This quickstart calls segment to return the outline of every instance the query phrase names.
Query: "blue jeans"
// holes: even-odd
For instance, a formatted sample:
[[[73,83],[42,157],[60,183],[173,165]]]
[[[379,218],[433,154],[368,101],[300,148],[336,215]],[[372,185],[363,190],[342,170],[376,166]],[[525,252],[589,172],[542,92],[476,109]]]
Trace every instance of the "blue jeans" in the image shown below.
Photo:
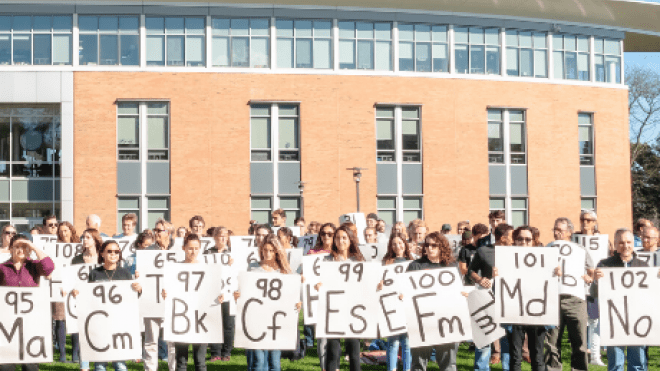
[[[491,344],[481,349],[475,349],[474,371],[490,371]],[[509,371],[509,363],[510,357],[509,348],[509,344],[506,336],[499,339],[500,345],[501,359],[502,367],[503,371]]]
[[[281,371],[281,362],[280,364],[281,356],[281,351],[279,350],[268,350],[267,353],[268,369],[266,370],[271,371]]]
[[[630,346],[626,347],[618,346],[608,346],[607,349],[608,371],[624,371],[624,364],[627,358],[628,363],[627,371],[646,371],[647,361],[646,363],[645,347],[641,346]],[[624,352],[627,347],[627,356]]]
[[[314,339],[315,327],[311,325],[308,325],[304,326],[304,334],[307,347],[311,348],[312,347],[314,346]]]
[[[90,368],[90,363],[91,362],[87,361],[80,360],[79,362],[81,371],[82,370],[89,370]]]
[[[407,334],[396,335],[398,336],[387,337],[387,348],[386,352],[387,358],[387,367],[386,371],[396,371],[398,362],[398,354],[399,344],[402,348],[402,353],[403,371],[410,371],[412,361],[411,356],[411,352],[410,348]]]
[[[124,361],[119,361],[115,362],[112,362],[112,365],[115,371],[126,371],[127,369],[126,365]],[[95,366],[94,370],[97,371],[106,371],[108,363],[109,362],[95,362]]]
[[[248,359],[250,361],[251,365],[248,366],[248,371],[281,371],[280,361],[281,355],[281,351],[277,350],[249,350],[249,354]]]

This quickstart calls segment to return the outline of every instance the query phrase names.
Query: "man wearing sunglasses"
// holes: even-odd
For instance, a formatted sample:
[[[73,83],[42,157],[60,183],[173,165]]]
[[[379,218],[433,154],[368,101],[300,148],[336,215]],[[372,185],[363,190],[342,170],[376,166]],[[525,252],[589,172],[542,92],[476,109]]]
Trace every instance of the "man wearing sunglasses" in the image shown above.
[[[58,224],[57,217],[54,215],[50,215],[43,218],[43,222],[42,233],[47,234],[53,235],[57,235]]]

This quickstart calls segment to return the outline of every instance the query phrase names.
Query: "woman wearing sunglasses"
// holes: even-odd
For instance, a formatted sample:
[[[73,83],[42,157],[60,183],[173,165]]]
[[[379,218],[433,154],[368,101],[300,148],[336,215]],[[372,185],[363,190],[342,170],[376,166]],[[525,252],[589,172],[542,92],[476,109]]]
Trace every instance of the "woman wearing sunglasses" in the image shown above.
[[[54,263],[42,250],[37,247],[25,237],[21,235],[17,235],[12,238],[9,245],[9,250],[11,254],[11,258],[0,265],[0,286],[21,287],[38,287],[42,276],[45,277],[50,275],[54,269]],[[36,364],[22,364],[22,371],[38,371],[40,365]],[[0,366],[0,370],[14,370],[16,365],[5,365]],[[29,257],[34,253],[36,260],[33,260]]]
[[[4,253],[9,254],[10,252],[10,248],[9,250],[11,240],[16,234],[16,230],[14,226],[10,224],[6,224],[2,229],[2,245],[0,248],[0,253]]]

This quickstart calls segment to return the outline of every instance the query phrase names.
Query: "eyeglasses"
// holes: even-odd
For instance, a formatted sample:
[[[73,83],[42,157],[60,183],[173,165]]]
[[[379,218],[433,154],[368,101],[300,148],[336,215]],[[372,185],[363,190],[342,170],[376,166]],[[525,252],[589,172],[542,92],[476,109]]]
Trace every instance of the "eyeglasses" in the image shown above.
[[[46,225],[49,227],[56,227],[59,225],[56,223],[50,223]]]
[[[330,232],[321,232],[320,235],[323,236],[333,236],[334,233]]]
[[[16,235],[16,232],[14,231],[5,231],[4,234],[7,235]]]
[[[565,233],[569,231],[567,230],[555,228],[551,231],[555,232],[564,234],[562,233]]]
[[[521,238],[517,238],[516,241],[519,242],[531,243],[533,240],[534,239],[529,237],[525,238],[519,237]]]
[[[162,232],[166,232],[166,229],[154,229],[154,232],[157,234]]]
[[[104,251],[108,254],[117,254],[117,255],[121,253],[121,250],[106,250]]]

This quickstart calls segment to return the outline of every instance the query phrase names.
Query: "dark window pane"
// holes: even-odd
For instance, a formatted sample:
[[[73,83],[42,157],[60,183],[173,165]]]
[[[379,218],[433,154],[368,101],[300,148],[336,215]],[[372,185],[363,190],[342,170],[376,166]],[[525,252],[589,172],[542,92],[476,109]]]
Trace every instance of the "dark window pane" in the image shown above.
[[[118,65],[118,60],[117,56],[118,54],[118,35],[100,35],[100,65]]]
[[[503,154],[499,154],[495,153],[497,154],[489,154],[489,163],[504,163],[504,158]]]
[[[251,161],[271,161],[271,152],[269,151],[254,151],[254,149],[251,153]]]
[[[403,161],[406,162],[420,162],[421,160],[421,154],[418,152],[403,152]]]
[[[280,160],[283,161],[299,161],[299,152],[297,151],[280,151]]]
[[[82,35],[82,33],[79,37],[79,61],[80,65],[96,65],[97,63],[98,54],[97,35]]]
[[[51,34],[34,34],[34,65],[51,65]]]
[[[139,65],[139,35],[122,35],[120,40],[121,46],[121,58],[120,65]]]

